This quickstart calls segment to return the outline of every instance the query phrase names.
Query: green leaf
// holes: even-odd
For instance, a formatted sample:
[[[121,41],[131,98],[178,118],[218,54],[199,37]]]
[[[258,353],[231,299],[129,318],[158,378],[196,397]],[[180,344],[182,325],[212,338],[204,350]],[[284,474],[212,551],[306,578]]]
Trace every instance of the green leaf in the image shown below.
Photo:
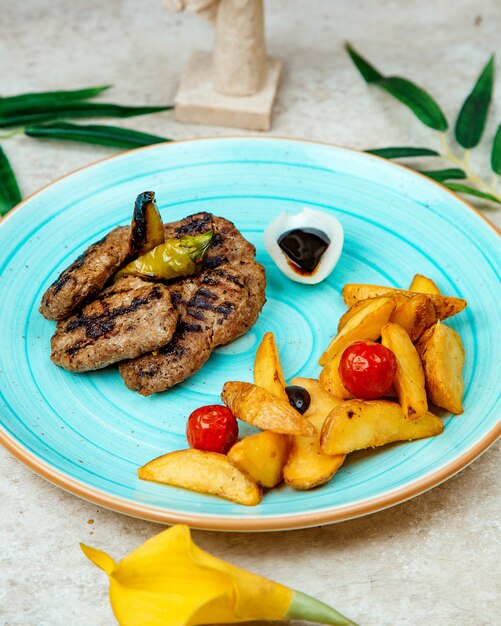
[[[59,103],[84,100],[95,97],[112,86],[103,86],[87,88],[79,90],[67,91],[39,92],[22,94],[14,96],[2,98],[0,100],[0,116],[21,110],[32,111],[39,111],[55,103]]]
[[[376,84],[384,89],[408,107],[416,116],[421,121],[427,126],[438,131],[447,131],[448,124],[444,114],[434,99],[425,91],[413,83],[403,78],[392,76],[377,82]]]
[[[480,141],[483,133],[487,118],[489,106],[491,101],[494,81],[494,54],[485,66],[471,92],[464,102],[457,118],[455,129],[455,136],[457,141],[463,148],[468,149],[475,147]]]
[[[431,149],[415,147],[408,147],[404,146],[402,147],[390,147],[365,150],[365,152],[388,159],[425,156],[439,156],[439,153]]]
[[[0,145],[0,216],[4,215],[21,201],[21,195],[16,178],[9,161]]]
[[[367,83],[377,82],[385,77],[373,66],[356,52],[352,46],[348,42],[344,45],[346,50],[362,76]]]
[[[466,173],[462,170],[458,168],[448,168],[450,169],[436,170],[419,170],[420,173],[434,180],[441,182],[452,179],[466,179],[467,177]]]
[[[100,125],[80,125],[62,122],[56,122],[51,124],[26,126],[24,129],[25,134],[31,137],[40,138],[75,141],[130,149],[153,144],[172,141],[173,140],[163,137],[114,126]]]
[[[386,77],[370,64],[362,57],[347,43],[346,48],[349,54],[362,76],[368,83],[372,83],[380,87],[407,106],[416,116],[419,120],[432,129],[443,132],[447,130],[448,124],[444,114],[439,106],[433,98],[424,90],[408,80],[397,76],[392,76]]]
[[[123,106],[114,104],[102,103],[74,102],[55,103],[38,111],[21,110],[5,115],[0,115],[0,127],[24,126],[38,123],[55,121],[59,119],[95,117],[129,117],[143,115],[168,110],[174,108],[171,106],[145,106],[141,107],[131,106]]]
[[[501,204],[501,199],[498,197],[491,194],[482,192],[477,189],[463,184],[455,183],[445,183],[445,186],[449,189],[453,191],[461,193],[478,197],[487,200]]]
[[[496,174],[501,175],[501,125],[499,125],[496,132],[493,143],[491,155],[491,165],[492,169]]]

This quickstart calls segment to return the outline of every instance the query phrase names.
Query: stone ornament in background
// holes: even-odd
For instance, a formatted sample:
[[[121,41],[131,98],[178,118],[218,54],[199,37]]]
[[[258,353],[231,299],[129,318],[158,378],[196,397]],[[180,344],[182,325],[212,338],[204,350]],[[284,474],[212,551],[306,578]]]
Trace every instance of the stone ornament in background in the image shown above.
[[[264,29],[264,17],[263,0],[164,0],[167,7],[175,11],[191,10],[201,17],[212,22],[215,27],[215,39],[213,52],[194,51],[190,59],[176,96],[176,119],[186,122],[243,128],[253,130],[270,130],[272,109],[278,87],[282,65],[281,60],[267,57]]]

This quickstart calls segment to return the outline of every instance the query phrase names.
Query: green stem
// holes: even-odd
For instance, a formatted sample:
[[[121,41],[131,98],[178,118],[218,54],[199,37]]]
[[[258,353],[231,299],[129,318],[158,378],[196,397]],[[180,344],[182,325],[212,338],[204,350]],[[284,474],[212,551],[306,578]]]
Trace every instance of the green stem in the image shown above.
[[[24,128],[19,128],[21,129],[17,129],[9,133],[5,134],[0,134],[0,140],[8,139],[14,136],[19,135],[24,133]]]
[[[469,162],[470,160],[470,151],[466,149],[463,158],[459,158],[452,150],[449,145],[445,133],[439,133],[439,139],[443,150],[443,154],[448,160],[457,165],[468,175],[466,180],[478,186],[480,190],[490,194],[496,198],[501,202],[501,197],[497,192],[494,184],[490,184],[478,176],[471,170]]]
[[[298,591],[294,591],[291,603],[284,619],[291,620],[301,620],[337,626],[357,626],[356,623],[345,617],[334,609],[310,596]]]

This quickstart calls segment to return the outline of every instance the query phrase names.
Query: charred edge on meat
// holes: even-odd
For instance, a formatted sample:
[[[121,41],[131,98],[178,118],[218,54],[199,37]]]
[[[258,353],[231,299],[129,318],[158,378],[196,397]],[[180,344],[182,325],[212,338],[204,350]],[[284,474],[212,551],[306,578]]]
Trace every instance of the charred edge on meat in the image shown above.
[[[56,280],[52,283],[51,288],[53,288],[52,296],[56,295],[68,282],[74,278],[73,273],[78,269],[82,267],[87,257],[106,241],[110,233],[109,233],[101,239],[90,246],[81,254],[77,258],[69,267],[64,270]],[[99,290],[96,288],[89,293],[95,293]]]
[[[176,229],[176,236],[181,237],[187,235],[193,235],[200,234],[207,231],[213,224],[212,215],[205,212],[194,216],[185,224],[181,226]]]
[[[87,255],[87,252],[84,252],[65,270],[61,273],[59,277],[52,283],[51,288],[53,288],[52,296],[53,295],[57,294],[67,283],[73,279],[73,272],[81,267],[83,264]]]

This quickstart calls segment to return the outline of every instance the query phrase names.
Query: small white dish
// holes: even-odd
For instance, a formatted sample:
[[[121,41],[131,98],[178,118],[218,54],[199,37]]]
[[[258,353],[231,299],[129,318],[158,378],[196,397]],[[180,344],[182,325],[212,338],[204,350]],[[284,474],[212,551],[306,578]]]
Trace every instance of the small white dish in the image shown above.
[[[339,259],[342,251],[344,239],[344,233],[342,225],[339,220],[330,213],[312,209],[306,207],[301,211],[293,215],[282,211],[266,228],[263,235],[266,249],[277,266],[287,277],[296,282],[312,285],[320,283],[331,274]],[[312,228],[325,232],[330,241],[329,245],[322,256],[314,272],[310,274],[301,274],[294,270],[293,265],[278,244],[279,237],[290,230]]]

